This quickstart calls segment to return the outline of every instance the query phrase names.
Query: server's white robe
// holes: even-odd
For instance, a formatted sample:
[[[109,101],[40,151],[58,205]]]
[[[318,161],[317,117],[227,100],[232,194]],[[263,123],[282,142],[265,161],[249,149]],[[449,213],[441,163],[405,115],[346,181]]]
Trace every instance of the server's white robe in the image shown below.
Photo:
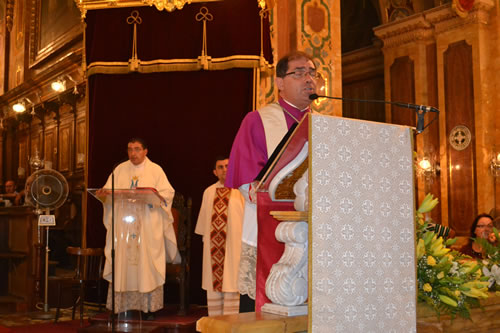
[[[224,266],[222,292],[238,292],[238,273],[241,249],[242,226],[245,200],[238,190],[231,190],[227,213],[228,217],[226,236],[226,242]],[[210,237],[213,209],[214,198],[216,194],[216,188],[224,186],[219,181],[207,188],[204,192],[201,206],[195,230],[195,233],[203,236],[203,252],[202,289],[209,291],[213,291],[211,253],[211,244]]]

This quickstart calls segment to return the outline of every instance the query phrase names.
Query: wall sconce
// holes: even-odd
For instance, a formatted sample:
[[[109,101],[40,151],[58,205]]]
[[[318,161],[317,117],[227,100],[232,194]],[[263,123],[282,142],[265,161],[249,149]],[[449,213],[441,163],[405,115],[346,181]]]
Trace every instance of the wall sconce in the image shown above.
[[[427,156],[423,156],[423,157],[417,159],[417,175],[423,178],[430,183],[432,183],[435,176],[438,176],[440,173],[440,169],[439,165],[434,162],[431,158]]]
[[[51,84],[51,88],[56,92],[62,92],[66,90],[66,80],[64,79],[65,77],[69,79],[74,85],[74,89],[77,90],[77,83],[70,75],[66,74],[63,74],[65,75],[59,77],[54,81]]]
[[[16,112],[20,113],[26,111],[26,107],[27,103],[33,105],[33,104],[29,98],[25,98],[21,99],[11,107]]]
[[[495,177],[499,177],[500,175],[500,152],[493,152],[492,157],[490,161],[490,170],[493,176]]]
[[[63,79],[60,78],[52,82],[51,85],[52,90],[56,91],[57,92],[61,92],[65,90],[66,90],[66,81]]]

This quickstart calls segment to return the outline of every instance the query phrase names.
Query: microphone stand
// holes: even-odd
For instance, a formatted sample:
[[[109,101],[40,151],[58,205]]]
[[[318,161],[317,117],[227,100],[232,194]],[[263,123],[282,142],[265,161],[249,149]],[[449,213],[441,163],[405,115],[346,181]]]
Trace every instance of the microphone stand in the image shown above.
[[[371,103],[380,103],[389,104],[405,108],[414,109],[417,113],[417,122],[416,131],[418,135],[433,122],[438,118],[438,116],[434,117],[425,127],[424,124],[424,117],[425,113],[430,112],[434,112],[439,114],[439,109],[429,106],[412,104],[410,103],[395,102],[382,100],[360,99],[345,98],[341,97],[336,97],[323,95],[311,94],[309,97],[310,100],[315,100],[319,98],[323,98],[354,102]]]

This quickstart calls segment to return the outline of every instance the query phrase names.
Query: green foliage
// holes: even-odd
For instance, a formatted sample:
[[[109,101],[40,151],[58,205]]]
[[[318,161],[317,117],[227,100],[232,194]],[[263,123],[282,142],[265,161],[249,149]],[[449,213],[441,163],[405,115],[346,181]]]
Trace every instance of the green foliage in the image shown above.
[[[438,315],[447,314],[453,317],[458,316],[470,319],[470,308],[479,306],[479,299],[488,297],[488,278],[482,275],[481,264],[470,260],[470,258],[456,251],[451,251],[449,247],[455,240],[444,241],[442,237],[437,237],[435,233],[427,230],[427,223],[424,219],[424,214],[431,211],[437,205],[437,200],[429,193],[417,211],[416,221],[417,229],[417,251],[418,300],[426,303],[434,309]]]

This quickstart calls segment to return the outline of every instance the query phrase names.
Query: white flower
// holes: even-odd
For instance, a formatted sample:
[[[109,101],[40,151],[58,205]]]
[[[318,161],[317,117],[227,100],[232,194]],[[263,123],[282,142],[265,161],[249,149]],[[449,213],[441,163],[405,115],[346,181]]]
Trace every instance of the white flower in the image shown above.
[[[491,268],[491,270],[488,270],[488,269],[485,265],[482,270],[484,275],[488,277],[489,277],[488,283],[489,281],[489,287],[493,286],[496,282],[497,285],[500,285],[500,267],[498,267],[495,263]]]

